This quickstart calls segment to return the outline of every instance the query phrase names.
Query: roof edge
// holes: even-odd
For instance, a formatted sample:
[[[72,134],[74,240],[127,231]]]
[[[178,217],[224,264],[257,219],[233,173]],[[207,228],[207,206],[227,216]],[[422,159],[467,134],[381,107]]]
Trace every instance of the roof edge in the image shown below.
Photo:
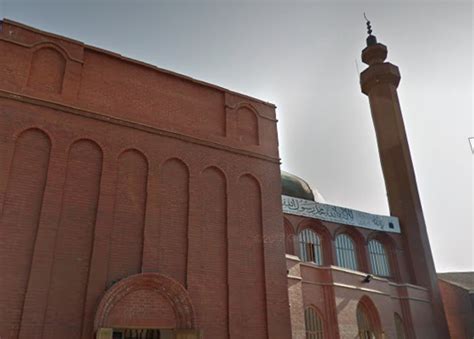
[[[115,52],[107,50],[87,44],[81,41],[39,29],[7,18],[3,18],[0,23],[5,23],[25,29],[34,32],[80,45],[85,48],[117,58],[126,62],[132,63],[140,66],[145,67],[173,76],[207,87],[224,92],[242,97],[259,103],[270,107],[274,109],[278,107],[275,104],[252,96],[234,91],[205,81],[199,80],[189,76],[165,69],[159,67],[139,60],[127,57]]]
[[[474,275],[474,271],[461,271],[457,272],[443,272],[437,273],[437,279],[449,284],[462,289],[470,294],[474,294],[474,288],[471,288],[467,286],[461,282],[450,280],[448,275],[457,274],[469,273]]]
[[[474,289],[471,289],[467,288],[461,284],[454,282],[438,276],[438,280],[440,280],[448,284],[452,285],[461,289],[468,292],[470,294],[474,294]]]

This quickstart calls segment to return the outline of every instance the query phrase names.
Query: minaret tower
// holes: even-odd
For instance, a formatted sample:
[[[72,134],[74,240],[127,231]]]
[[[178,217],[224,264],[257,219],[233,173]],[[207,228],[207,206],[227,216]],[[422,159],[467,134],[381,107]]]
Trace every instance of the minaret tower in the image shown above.
[[[376,134],[380,159],[383,172],[391,215],[399,217],[405,249],[409,258],[408,263],[411,279],[410,283],[420,285],[429,289],[431,293],[435,318],[437,323],[432,325],[438,327],[439,338],[449,338],[443,307],[437,283],[437,277],[429,242],[413,166],[411,158],[397,91],[401,76],[397,66],[385,61],[387,56],[387,46],[377,42],[376,37],[372,33],[370,21],[367,21],[368,32],[367,45],[362,52],[362,61],[369,66],[360,75],[361,90],[369,99],[371,112]]]

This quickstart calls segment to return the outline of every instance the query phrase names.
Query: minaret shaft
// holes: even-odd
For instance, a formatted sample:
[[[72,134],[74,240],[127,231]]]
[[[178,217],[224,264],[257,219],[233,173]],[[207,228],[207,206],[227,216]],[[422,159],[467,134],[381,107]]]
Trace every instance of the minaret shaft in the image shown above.
[[[410,154],[409,147],[397,92],[397,88],[400,80],[400,74],[397,67],[385,61],[387,54],[387,48],[378,42],[365,48],[362,52],[362,60],[370,66],[360,74],[362,92],[368,96],[377,139],[379,154],[386,187],[389,206],[391,215],[399,218],[405,247],[410,259],[408,265],[412,283],[428,288],[431,292],[434,312],[440,338],[449,338],[443,307],[437,282],[437,277],[416,182],[415,173]]]
[[[397,93],[395,85],[383,83],[372,88],[369,94],[369,99],[373,121],[376,133],[380,159],[384,176],[389,206],[390,214],[399,218],[407,247],[410,254],[411,262],[409,266],[412,283],[432,288],[432,281],[436,281],[436,275],[419,196],[412,162]]]

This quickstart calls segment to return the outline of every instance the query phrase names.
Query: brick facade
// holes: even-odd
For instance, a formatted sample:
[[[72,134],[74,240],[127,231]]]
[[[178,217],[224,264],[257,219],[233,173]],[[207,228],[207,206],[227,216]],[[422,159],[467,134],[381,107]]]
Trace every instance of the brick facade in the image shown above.
[[[395,313],[402,319],[405,338],[437,338],[437,333],[429,289],[408,283],[410,278],[408,272],[409,258],[404,250],[402,234],[388,233],[353,227],[294,215],[284,214],[286,234],[288,283],[293,334],[294,339],[306,339],[304,316],[304,310],[310,306],[317,309],[322,319],[325,339],[340,338],[348,339],[357,337],[359,333],[356,316],[356,310],[360,302],[365,300],[371,310],[380,329],[377,338],[397,338],[395,319]],[[302,262],[298,238],[298,234],[308,227],[321,237],[322,245],[323,266],[318,266],[310,262]],[[373,238],[381,242],[386,250],[391,274],[389,277],[373,277],[369,284],[363,281],[366,276],[372,272],[367,244]],[[355,242],[358,266],[357,271],[338,267],[335,242],[335,236],[343,233],[348,234]]]
[[[282,217],[280,197],[280,177],[275,110],[273,105],[71,40],[4,20],[0,35],[0,203],[1,210],[0,263],[2,274],[0,285],[0,338],[92,338],[98,326],[168,328],[172,326],[197,329],[207,338],[241,338],[244,332],[248,338],[290,338],[290,329],[283,236],[278,237]],[[158,274],[155,278],[172,284],[144,284],[141,288],[105,305],[104,297],[118,286],[128,291],[147,274]],[[186,299],[192,322],[179,320],[182,298]],[[97,324],[97,311],[106,308],[108,314]],[[174,289],[186,292],[176,294]]]

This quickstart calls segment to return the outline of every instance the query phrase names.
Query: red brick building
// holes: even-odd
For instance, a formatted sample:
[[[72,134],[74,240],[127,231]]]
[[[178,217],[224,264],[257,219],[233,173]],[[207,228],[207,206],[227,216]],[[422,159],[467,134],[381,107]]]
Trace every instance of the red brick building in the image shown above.
[[[1,208],[0,257],[0,338],[90,338],[102,328],[129,329],[127,336],[139,336],[132,328],[179,329],[178,338],[194,338],[193,333],[201,331],[206,338],[242,337],[243,332],[249,338],[290,338],[290,325],[283,240],[274,237],[281,233],[280,173],[275,112],[273,105],[52,34],[4,20],[0,35],[0,204]],[[159,335],[150,330],[147,339]]]
[[[281,179],[274,105],[53,34],[5,20],[0,24],[0,215],[0,338],[272,338],[355,338],[448,338],[447,329],[396,91],[400,77],[396,67],[385,62],[386,48],[370,36],[362,57],[369,67],[361,75],[362,91],[369,96],[392,216],[378,216],[326,204],[301,179],[285,173]]]

